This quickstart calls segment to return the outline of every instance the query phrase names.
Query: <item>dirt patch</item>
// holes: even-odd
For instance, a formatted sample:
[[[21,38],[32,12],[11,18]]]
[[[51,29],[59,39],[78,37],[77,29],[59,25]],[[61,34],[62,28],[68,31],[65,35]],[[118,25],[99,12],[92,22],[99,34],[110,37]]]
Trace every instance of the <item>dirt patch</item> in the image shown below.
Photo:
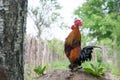
[[[98,77],[96,79],[96,77],[90,74],[85,72],[82,70],[81,70],[74,72],[69,71],[71,70],[66,70],[59,69],[51,71],[50,71],[46,73],[46,74],[39,78],[39,80],[111,80],[113,79],[109,79]]]

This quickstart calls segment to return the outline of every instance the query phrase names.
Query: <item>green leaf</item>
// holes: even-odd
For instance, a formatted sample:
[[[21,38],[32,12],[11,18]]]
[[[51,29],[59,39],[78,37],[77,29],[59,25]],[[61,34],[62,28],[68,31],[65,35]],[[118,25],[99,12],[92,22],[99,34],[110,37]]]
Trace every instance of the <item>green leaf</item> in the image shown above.
[[[87,72],[92,73],[94,72],[93,69],[85,67],[86,68],[82,68]]]
[[[42,75],[46,69],[46,67],[45,65],[42,69]]]
[[[37,68],[35,68],[34,71],[35,72],[39,75],[41,74],[41,70],[40,70]]]
[[[86,62],[82,64],[83,69],[87,72],[95,76],[104,76],[104,66],[100,65],[102,64],[98,62],[87,62],[86,60]],[[88,65],[89,65],[89,66],[88,67]]]
[[[98,73],[100,73],[104,71],[104,67],[100,67],[98,70]]]
[[[92,68],[96,71],[97,66],[95,66],[97,65],[92,63],[90,64]]]
[[[34,68],[34,72],[40,76],[43,75],[44,71],[46,70],[46,66],[43,67],[43,68],[40,66]]]

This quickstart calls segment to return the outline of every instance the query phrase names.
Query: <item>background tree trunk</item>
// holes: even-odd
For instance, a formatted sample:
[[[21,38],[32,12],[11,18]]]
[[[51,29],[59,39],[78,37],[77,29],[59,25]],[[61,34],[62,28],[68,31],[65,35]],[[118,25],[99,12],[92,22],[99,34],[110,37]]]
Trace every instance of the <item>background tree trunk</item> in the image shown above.
[[[26,22],[27,4],[27,0],[0,0],[0,65],[1,63],[6,70],[7,75],[9,80],[24,80],[24,67],[23,69],[24,63],[23,65],[24,61],[23,59],[24,53],[24,49],[23,45],[24,47],[23,41],[24,43],[24,37]]]
[[[114,64],[117,69],[118,67],[118,54],[116,41],[116,36],[114,42],[113,46],[114,52],[113,51],[114,56],[113,54],[114,58]]]

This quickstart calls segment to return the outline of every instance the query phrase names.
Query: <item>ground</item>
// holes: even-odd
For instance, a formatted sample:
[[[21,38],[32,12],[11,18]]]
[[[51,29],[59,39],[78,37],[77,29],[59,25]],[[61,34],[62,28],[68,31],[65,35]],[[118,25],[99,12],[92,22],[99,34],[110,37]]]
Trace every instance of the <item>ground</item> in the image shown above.
[[[74,72],[72,72],[69,70],[55,69],[57,70],[49,71],[44,75],[37,80],[120,80],[118,79],[113,79],[111,75],[109,74],[110,73],[106,74],[106,78],[97,77],[97,78],[94,76],[90,74],[85,72],[86,71],[81,70]]]

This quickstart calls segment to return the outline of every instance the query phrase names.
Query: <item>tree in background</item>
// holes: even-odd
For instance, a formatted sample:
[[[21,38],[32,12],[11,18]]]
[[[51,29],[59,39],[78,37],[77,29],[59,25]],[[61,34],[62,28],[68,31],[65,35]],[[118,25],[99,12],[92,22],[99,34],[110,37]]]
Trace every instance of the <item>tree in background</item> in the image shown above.
[[[60,15],[57,10],[59,10],[61,7],[57,1],[58,0],[39,0],[39,3],[38,7],[34,8],[30,8],[29,13],[29,15],[33,20],[35,24],[36,29],[37,27],[38,32],[37,37],[40,38],[42,30],[47,27],[49,27],[53,24],[55,23],[53,22],[57,23],[57,21],[60,17]]]
[[[110,47],[113,48],[114,52],[113,51],[114,55],[114,62],[116,63],[116,67],[118,63],[117,59],[119,58],[117,58],[118,52],[120,48],[119,45],[120,47],[119,39],[120,41],[120,36],[119,32],[120,28],[120,22],[119,24],[120,18],[120,1],[118,0],[87,0],[83,5],[82,7],[78,7],[77,11],[76,9],[75,11],[75,15],[83,20],[84,27],[82,28],[86,28],[89,29],[90,33],[89,31],[89,36],[93,36],[92,37],[97,39],[100,43],[105,44],[109,43],[107,44],[109,45],[105,45]]]
[[[24,52],[24,37],[26,22],[27,5],[27,0],[1,0],[0,3],[0,65],[1,63],[6,70],[7,76],[9,80],[24,80],[24,67],[23,69],[24,63],[24,58],[23,60]]]
[[[51,25],[55,25],[57,22],[57,25],[60,21],[58,23],[58,19],[60,19],[60,13],[59,15],[58,11],[61,7],[57,1],[58,0],[39,0],[39,4],[38,7],[34,8],[30,8],[29,13],[29,15],[33,20],[35,24],[35,27],[37,30],[38,31],[37,36],[39,46],[38,47],[42,47],[42,46],[39,45],[42,45],[41,42],[42,42],[41,38],[41,34],[44,29],[53,26]],[[46,50],[47,46],[46,48],[47,44],[47,41],[45,41],[43,45],[43,47],[44,48],[41,55],[42,55],[42,65],[44,65],[46,61],[45,62],[46,57],[45,59],[47,53],[46,52],[47,48]],[[38,48],[38,52],[36,52],[40,54],[41,53]]]
[[[31,38],[30,36],[26,35],[26,44],[25,48],[26,50],[25,67],[25,74],[26,78],[24,79],[29,80],[31,78],[33,80],[34,80],[34,77],[36,77],[35,73],[33,72],[33,68],[35,68],[37,66],[42,66],[46,65],[48,70],[48,68],[52,65],[51,64],[53,60],[53,54],[52,49],[51,51],[48,47],[49,45],[49,41],[47,40],[42,40],[41,37],[42,32],[45,31],[46,28],[55,27],[56,27],[56,24],[58,28],[60,26],[62,22],[60,20],[61,18],[59,13],[58,12],[58,11],[61,7],[57,1],[58,0],[39,0],[39,4],[38,6],[34,8],[30,6],[29,5],[28,11],[29,11],[28,13],[28,17],[32,18],[33,21],[35,25],[34,27],[38,32],[37,31],[37,36]],[[46,35],[50,34],[48,31],[47,34],[43,34]],[[52,47],[55,43],[55,41],[53,45],[52,43]]]

